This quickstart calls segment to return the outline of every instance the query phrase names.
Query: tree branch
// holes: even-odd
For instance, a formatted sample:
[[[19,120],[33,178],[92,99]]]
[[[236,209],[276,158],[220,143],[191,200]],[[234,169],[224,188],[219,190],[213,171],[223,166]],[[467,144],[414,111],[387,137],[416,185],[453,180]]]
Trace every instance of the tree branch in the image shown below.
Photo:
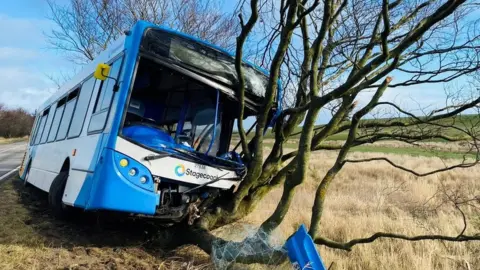
[[[478,157],[474,162],[468,163],[463,163],[445,167],[446,168],[439,169],[424,173],[420,173],[402,166],[395,163],[389,159],[384,157],[375,157],[377,158],[372,158],[353,160],[347,159],[343,162],[346,163],[359,163],[366,162],[383,161],[388,163],[392,166],[396,168],[412,174],[418,177],[423,177],[441,172],[443,172],[458,168],[467,168],[472,167],[478,164],[479,162]]]
[[[414,241],[433,240],[455,242],[480,241],[480,235],[474,235],[470,236],[466,235],[451,236],[439,235],[428,235],[410,236],[399,234],[392,233],[378,232],[369,237],[365,238],[360,238],[351,240],[347,242],[338,242],[322,237],[316,237],[313,241],[317,244],[326,246],[331,248],[340,249],[348,251],[351,251],[353,246],[360,244],[364,244],[371,243],[377,240],[382,238],[391,239],[399,239],[409,241]]]

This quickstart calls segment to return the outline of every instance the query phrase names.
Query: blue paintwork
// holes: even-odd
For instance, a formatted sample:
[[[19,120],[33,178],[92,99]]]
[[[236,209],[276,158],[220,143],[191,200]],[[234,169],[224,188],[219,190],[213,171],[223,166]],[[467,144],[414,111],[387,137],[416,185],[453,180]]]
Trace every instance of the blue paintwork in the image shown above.
[[[216,95],[216,103],[215,116],[213,130],[213,135],[207,150],[205,154],[209,155],[207,154],[209,153],[214,142],[216,137],[216,133],[218,117],[219,103],[219,98],[220,92],[217,88]]]
[[[295,269],[307,269],[322,270],[326,270],[324,265],[312,239],[308,233],[304,225],[302,224],[296,233],[291,236],[286,242],[285,247],[287,250],[289,258]]]
[[[159,203],[160,199],[160,195],[154,192],[140,187],[125,177],[116,160],[119,156],[113,149],[104,148],[103,152],[97,165],[93,178],[93,183],[91,191],[91,195],[86,208],[90,210],[97,209],[102,209],[150,215],[155,214],[156,207]],[[150,185],[152,181],[152,176],[148,175]],[[133,159],[128,159],[133,163]]]
[[[154,192],[154,185],[152,175],[148,168],[134,159],[127,156],[118,152],[114,152],[114,164],[119,172],[121,173],[123,177],[135,185],[151,192]],[[119,166],[121,159],[126,159],[128,162],[128,166],[124,167]],[[129,169],[135,169],[138,173],[134,176],[129,176]],[[139,179],[143,176],[147,179],[147,183],[141,183]]]
[[[156,148],[162,144],[174,144],[175,142],[173,138],[166,132],[156,128],[148,126],[142,125],[134,125],[123,128],[122,133],[125,137],[130,138],[139,143],[147,146],[152,148]]]
[[[176,134],[176,138],[177,138],[182,134],[184,125],[185,123],[185,118],[186,118],[190,103],[190,99],[187,93],[184,98],[184,102],[183,102],[180,115],[180,119],[177,125]]]

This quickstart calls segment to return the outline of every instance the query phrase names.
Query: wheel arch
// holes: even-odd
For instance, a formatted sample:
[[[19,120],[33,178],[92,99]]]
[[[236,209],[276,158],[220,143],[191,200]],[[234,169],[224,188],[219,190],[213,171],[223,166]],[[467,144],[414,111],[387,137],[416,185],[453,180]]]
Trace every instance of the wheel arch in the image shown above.
[[[60,170],[59,173],[65,172],[69,173],[70,169],[70,157],[67,157],[64,161]]]

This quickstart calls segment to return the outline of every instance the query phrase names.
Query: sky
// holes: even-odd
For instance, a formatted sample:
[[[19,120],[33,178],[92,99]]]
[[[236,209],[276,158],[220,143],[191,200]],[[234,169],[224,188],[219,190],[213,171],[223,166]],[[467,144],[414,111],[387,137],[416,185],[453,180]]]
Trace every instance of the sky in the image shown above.
[[[32,112],[58,88],[48,77],[61,73],[69,72],[75,68],[74,64],[66,60],[62,53],[49,47],[44,34],[50,32],[54,26],[48,18],[49,8],[45,0],[18,0],[14,1],[1,1],[0,10],[0,102],[11,108],[24,108]],[[445,96],[442,85],[435,84],[410,87],[401,87],[388,90],[382,100],[394,100],[410,109],[414,109],[419,107],[436,106],[445,102]],[[316,123],[325,123],[330,117],[328,112],[322,111]],[[360,105],[370,97],[370,92],[360,95]],[[233,5],[224,5],[224,9],[233,9]]]
[[[65,60],[62,54],[50,48],[45,39],[44,33],[50,31],[54,25],[47,19],[48,11],[48,6],[44,0],[19,0],[17,1],[1,1],[0,10],[0,102],[11,108],[24,108],[32,112],[56,90],[56,86],[47,76],[54,76],[61,69],[72,69],[72,64]]]

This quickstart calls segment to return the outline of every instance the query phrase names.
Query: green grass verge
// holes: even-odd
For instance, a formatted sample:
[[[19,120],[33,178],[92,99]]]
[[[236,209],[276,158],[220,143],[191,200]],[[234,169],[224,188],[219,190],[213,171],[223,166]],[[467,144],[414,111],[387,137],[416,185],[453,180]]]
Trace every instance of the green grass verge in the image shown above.
[[[440,120],[435,122],[435,123],[443,125],[454,126],[452,127],[444,128],[440,131],[443,135],[452,137],[456,138],[460,138],[465,137],[465,134],[454,128],[454,127],[473,129],[480,130],[480,115],[459,115],[454,118],[449,118]],[[360,121],[363,123],[372,123],[378,122],[378,123],[401,122],[407,123],[414,120],[410,118],[386,118],[384,119],[367,119]],[[326,139],[327,141],[346,140],[349,131],[345,131],[331,136]],[[398,126],[393,128],[385,128],[381,131],[385,133],[394,132],[396,129],[398,132]],[[426,125],[418,125],[410,127],[413,135],[420,127],[426,127]],[[265,137],[271,139],[275,137],[271,129],[266,132]],[[292,134],[301,132],[302,128],[303,127],[299,126],[295,128]],[[432,139],[430,140],[424,140],[426,141],[447,142],[441,139]],[[238,139],[238,134],[234,133],[232,137]],[[253,132],[246,137],[253,138]],[[429,124],[428,128],[433,128],[435,127]],[[300,136],[298,135],[292,137],[297,138]],[[317,128],[321,128],[321,125],[318,125]],[[403,132],[408,132],[408,129]],[[360,132],[362,130],[360,127]]]
[[[404,155],[412,156],[431,157],[437,157],[445,159],[462,159],[465,157],[475,159],[475,154],[467,154],[458,152],[454,152],[437,150],[425,149],[413,147],[395,147],[381,146],[365,145],[354,147],[350,151],[352,152],[379,153],[389,154]],[[299,146],[296,144],[289,143],[283,146],[286,148],[291,148],[295,149]],[[273,142],[265,142],[264,145],[268,147],[273,146]]]

